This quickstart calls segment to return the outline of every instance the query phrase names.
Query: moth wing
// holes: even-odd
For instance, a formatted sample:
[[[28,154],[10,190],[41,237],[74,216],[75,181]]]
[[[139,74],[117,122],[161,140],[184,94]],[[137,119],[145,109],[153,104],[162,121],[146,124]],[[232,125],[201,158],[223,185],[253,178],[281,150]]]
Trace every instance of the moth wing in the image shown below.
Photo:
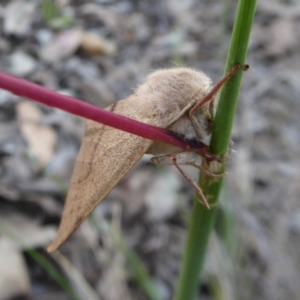
[[[48,251],[53,252],[63,243],[67,240],[70,236],[122,178],[140,159],[153,142],[138,136],[134,135],[91,121],[87,121],[85,134],[76,162],[71,180],[70,186],[56,239],[49,245]],[[107,108],[107,110],[138,120],[137,109],[138,103],[133,99],[129,98],[120,101]]]

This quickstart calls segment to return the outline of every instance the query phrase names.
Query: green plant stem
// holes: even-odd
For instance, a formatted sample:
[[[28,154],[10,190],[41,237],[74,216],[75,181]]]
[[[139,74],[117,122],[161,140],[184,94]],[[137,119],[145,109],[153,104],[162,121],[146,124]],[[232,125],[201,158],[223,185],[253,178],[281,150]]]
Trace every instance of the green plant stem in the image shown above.
[[[201,174],[199,184],[212,207],[212,210],[207,210],[199,202],[198,197],[195,198],[192,212],[189,224],[189,230],[176,293],[175,300],[191,300],[195,298],[198,289],[200,273],[203,267],[204,261],[210,233],[214,223],[216,208],[222,185],[222,179],[209,178],[205,174]],[[220,96],[218,107],[215,118],[211,142],[210,149],[213,154],[224,156],[227,152],[236,109],[238,96],[243,72],[239,70],[223,87]],[[226,63],[225,74],[236,64],[244,64],[245,62],[250,34],[256,6],[256,0],[240,0],[238,4],[236,19],[234,26],[230,48]],[[212,164],[210,170],[216,172],[223,172],[225,168],[225,164],[220,164],[216,170]]]

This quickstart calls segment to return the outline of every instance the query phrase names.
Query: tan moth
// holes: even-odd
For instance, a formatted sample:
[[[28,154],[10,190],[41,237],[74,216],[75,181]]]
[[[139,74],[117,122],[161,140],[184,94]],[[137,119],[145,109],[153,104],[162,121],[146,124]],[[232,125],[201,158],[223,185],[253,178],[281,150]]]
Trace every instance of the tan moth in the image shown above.
[[[185,175],[180,166],[182,164],[195,166],[201,169],[201,167],[192,161],[180,161],[182,150],[172,145],[156,142],[101,124],[88,120],[86,124],[86,130],[74,169],[57,237],[48,248],[49,253],[58,249],[69,237],[123,177],[140,159],[145,154],[151,154],[155,156],[152,161],[159,164],[174,164],[188,181],[193,185],[199,194],[202,203],[209,208],[208,204],[202,192],[195,182]],[[137,88],[134,94],[109,106],[106,110],[137,120],[144,123],[168,129],[190,141],[201,141],[211,133],[216,103],[216,95],[221,86],[240,68],[239,64],[231,70],[221,81],[211,88],[211,80],[203,72],[185,68],[177,68],[155,71],[148,76],[146,82]],[[210,159],[209,154],[202,151],[200,155]]]

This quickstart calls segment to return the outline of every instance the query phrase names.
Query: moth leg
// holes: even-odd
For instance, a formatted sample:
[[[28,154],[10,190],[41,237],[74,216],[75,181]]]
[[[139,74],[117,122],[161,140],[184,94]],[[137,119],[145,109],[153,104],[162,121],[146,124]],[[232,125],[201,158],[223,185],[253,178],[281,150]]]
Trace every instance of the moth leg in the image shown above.
[[[177,155],[182,153],[186,153],[183,151],[178,151],[178,152],[170,154],[155,156],[150,159],[150,161],[156,165],[173,165],[173,163],[172,159]]]
[[[202,138],[206,136],[206,135],[205,131],[201,129],[201,127],[197,124],[196,117],[194,115],[194,110],[192,115],[191,112],[193,108],[189,111],[189,117],[194,128],[197,134],[200,139],[204,139]]]
[[[210,209],[210,207],[206,199],[206,198],[201,189],[196,183],[196,182],[191,179],[184,171],[180,166],[181,165],[188,165],[193,166],[203,171],[208,174],[208,175],[213,177],[217,176],[218,177],[223,175],[215,174],[214,174],[205,169],[201,166],[192,161],[185,162],[181,163],[179,163],[178,164],[176,155],[177,155],[183,152],[179,152],[175,154],[174,154],[159,156],[151,158],[151,162],[155,164],[174,165],[188,182],[192,185],[198,194],[200,198],[200,202],[208,209]]]
[[[220,178],[224,177],[225,173],[217,174],[211,172],[199,164],[198,165],[195,161],[191,160],[181,164],[179,165],[183,165],[192,166],[198,169],[207,175],[214,178]]]
[[[172,125],[174,123],[187,112],[197,103],[197,99],[194,97],[190,102],[190,103],[183,108],[179,113],[179,114],[172,119],[167,126],[168,127]]]
[[[211,172],[201,165],[197,163],[193,160],[191,159],[183,162],[179,161],[177,155],[184,153],[186,152],[182,151],[181,151],[176,153],[158,156],[153,157],[149,160],[153,163],[157,165],[174,165],[173,159],[176,158],[176,161],[177,165],[186,166],[191,166],[196,168],[204,173],[209,176],[215,178],[222,178],[224,175],[224,173],[220,174],[216,174]],[[217,158],[213,159],[217,161]]]
[[[221,157],[222,156],[212,155],[212,154],[209,156],[207,158],[200,153],[198,154],[202,157],[209,163],[213,161],[215,161],[221,164],[225,163],[231,156],[233,149],[233,144],[234,144],[232,140],[230,140],[228,148],[228,150],[225,156]]]
[[[206,198],[201,189],[196,183],[196,182],[191,179],[183,170],[179,165],[177,162],[177,158],[175,157],[173,157],[172,160],[174,165],[188,182],[192,185],[198,194],[200,198],[200,202],[208,209],[210,209],[210,207],[208,203]]]
[[[234,144],[232,140],[230,140],[227,152],[225,156],[221,157],[218,157],[220,158],[216,160],[220,163],[225,163],[231,156],[233,149],[233,144]]]

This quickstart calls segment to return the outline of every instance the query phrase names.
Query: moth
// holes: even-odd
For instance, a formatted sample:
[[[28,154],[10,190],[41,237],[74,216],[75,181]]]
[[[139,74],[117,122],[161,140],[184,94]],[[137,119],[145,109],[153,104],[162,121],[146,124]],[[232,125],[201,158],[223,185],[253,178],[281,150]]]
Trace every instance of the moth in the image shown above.
[[[49,246],[47,250],[52,252],[58,249],[107,195],[122,178],[141,158],[145,154],[153,154],[152,162],[160,164],[173,164],[196,189],[203,204],[209,207],[201,190],[183,171],[180,166],[181,164],[192,165],[201,169],[201,167],[192,161],[181,161],[182,150],[175,146],[150,140],[89,120],[86,123],[85,133],[75,165],[57,237]],[[198,153],[206,159],[213,159],[209,153],[206,145],[202,142],[211,132],[215,113],[217,92],[226,81],[239,69],[239,65],[234,68],[220,81],[212,89],[212,80],[202,72],[187,68],[174,68],[155,71],[149,75],[144,83],[138,87],[134,93],[126,99],[117,102],[106,108],[106,110],[152,125],[167,129],[170,133],[182,138],[189,143],[200,145],[202,150]]]

